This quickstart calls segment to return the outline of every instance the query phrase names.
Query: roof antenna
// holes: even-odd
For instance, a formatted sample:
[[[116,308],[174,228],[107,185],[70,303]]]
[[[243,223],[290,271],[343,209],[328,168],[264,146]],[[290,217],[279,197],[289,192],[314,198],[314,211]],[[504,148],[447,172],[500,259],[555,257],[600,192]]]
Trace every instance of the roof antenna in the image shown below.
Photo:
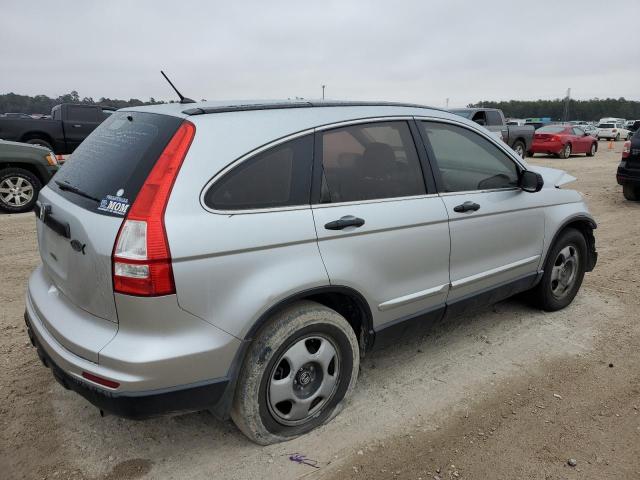
[[[163,71],[161,71],[161,73],[180,98],[180,103],[183,104],[192,103],[196,103],[195,101],[189,98],[183,96],[174,85]]]

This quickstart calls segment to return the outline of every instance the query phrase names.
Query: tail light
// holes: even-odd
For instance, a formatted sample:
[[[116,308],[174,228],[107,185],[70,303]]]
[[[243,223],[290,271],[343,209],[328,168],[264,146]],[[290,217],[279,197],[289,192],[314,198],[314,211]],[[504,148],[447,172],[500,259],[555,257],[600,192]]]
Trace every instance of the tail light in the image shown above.
[[[630,156],[631,146],[631,141],[625,141],[624,146],[623,144],[622,159],[627,158]]]
[[[139,296],[158,296],[176,293],[171,263],[171,257],[164,222],[164,214],[172,188],[195,133],[195,126],[186,120],[181,125],[167,145],[147,178],[121,226],[114,247],[112,260],[114,291],[120,293]]]
[[[554,142],[558,142],[562,140],[561,139],[558,135],[552,135],[550,139],[550,141]]]
[[[618,130],[614,128],[612,131],[614,133],[618,132],[616,131]]]

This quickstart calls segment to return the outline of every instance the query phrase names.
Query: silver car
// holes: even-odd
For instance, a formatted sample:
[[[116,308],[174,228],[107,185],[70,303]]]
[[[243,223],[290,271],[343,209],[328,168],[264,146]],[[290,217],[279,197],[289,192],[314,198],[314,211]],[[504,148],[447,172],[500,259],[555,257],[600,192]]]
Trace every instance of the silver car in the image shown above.
[[[81,145],[40,194],[35,213],[42,265],[31,274],[26,299],[27,331],[41,359],[63,386],[77,392],[104,411],[131,418],[205,409],[233,421],[252,440],[262,445],[290,439],[329,421],[340,411],[355,387],[361,354],[445,318],[477,309],[525,290],[535,306],[550,311],[566,307],[576,295],[586,272],[594,268],[597,258],[593,230],[596,225],[579,192],[560,187],[575,179],[560,170],[530,166],[484,128],[457,115],[423,106],[385,103],[288,102],[169,104],[120,110],[109,117]]]

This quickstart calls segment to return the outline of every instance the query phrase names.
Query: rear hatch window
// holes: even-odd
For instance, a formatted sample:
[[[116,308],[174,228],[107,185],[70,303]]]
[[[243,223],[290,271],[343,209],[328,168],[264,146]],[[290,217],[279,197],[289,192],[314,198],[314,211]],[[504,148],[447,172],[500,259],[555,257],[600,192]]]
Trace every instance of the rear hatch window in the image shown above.
[[[598,128],[607,129],[611,129],[615,127],[615,126],[616,125],[607,123],[603,123],[598,125]]]
[[[183,120],[177,117],[150,113],[132,112],[115,112],[85,139],[55,176],[49,187],[80,207],[104,215],[123,217],[135,199],[142,185],[165,147]]]

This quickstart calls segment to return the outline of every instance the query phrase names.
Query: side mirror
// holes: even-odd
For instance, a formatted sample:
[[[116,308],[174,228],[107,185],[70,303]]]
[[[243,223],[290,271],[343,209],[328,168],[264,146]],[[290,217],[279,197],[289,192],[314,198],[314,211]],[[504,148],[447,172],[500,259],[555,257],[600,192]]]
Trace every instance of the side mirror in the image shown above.
[[[522,190],[526,192],[532,193],[539,192],[543,188],[544,182],[542,175],[538,173],[533,171],[525,170],[520,175],[519,185]]]

